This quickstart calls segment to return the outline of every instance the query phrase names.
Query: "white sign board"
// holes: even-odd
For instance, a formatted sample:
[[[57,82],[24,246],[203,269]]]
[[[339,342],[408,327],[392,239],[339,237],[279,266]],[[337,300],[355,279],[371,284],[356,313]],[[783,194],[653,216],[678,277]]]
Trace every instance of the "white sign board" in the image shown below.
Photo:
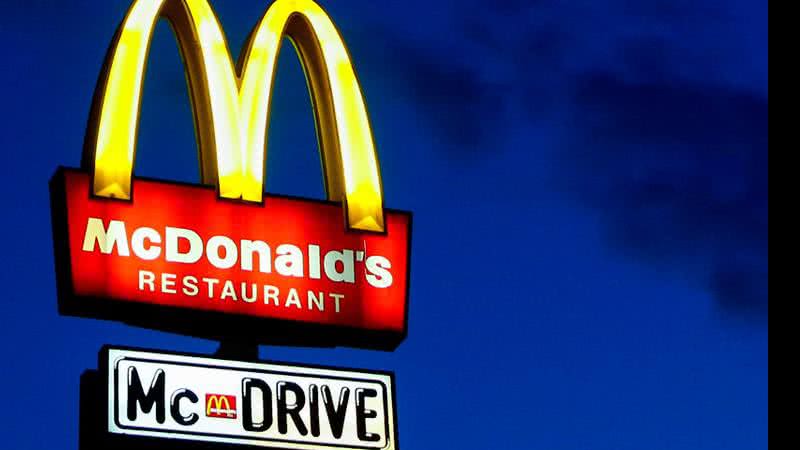
[[[110,434],[246,445],[270,448],[309,450],[330,448],[339,450],[398,449],[397,443],[392,374],[266,363],[240,362],[200,357],[109,348],[107,361],[108,413],[108,430]]]

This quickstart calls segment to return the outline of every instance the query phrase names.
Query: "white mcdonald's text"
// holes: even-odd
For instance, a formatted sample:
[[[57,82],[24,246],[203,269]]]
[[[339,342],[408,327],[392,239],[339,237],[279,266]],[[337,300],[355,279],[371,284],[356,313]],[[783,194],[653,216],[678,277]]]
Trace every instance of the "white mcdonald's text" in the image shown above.
[[[197,264],[202,260],[215,269],[227,270],[231,269],[264,274],[274,274],[282,277],[320,280],[323,276],[331,282],[357,284],[357,273],[363,273],[364,279],[372,288],[384,289],[392,286],[391,262],[386,257],[366,254],[366,250],[347,249],[323,251],[320,245],[310,244],[304,249],[290,243],[273,244],[260,240],[243,239],[236,241],[226,236],[218,235],[205,239],[197,232],[188,228],[164,227],[163,231],[148,227],[140,227],[130,231],[123,220],[109,220],[107,226],[101,218],[89,217],[83,239],[82,251],[127,257],[134,256],[143,261],[163,260],[169,263],[188,265]],[[303,295],[293,288],[284,293],[275,285],[252,282],[237,282],[206,276],[185,275],[180,277],[173,273],[140,269],[138,273],[138,287],[140,291],[182,295],[192,297],[203,294],[210,299],[241,301],[252,303],[260,301],[268,305],[302,308],[325,310],[328,303],[339,314],[344,294],[309,290]],[[360,264],[364,270],[356,270]]]

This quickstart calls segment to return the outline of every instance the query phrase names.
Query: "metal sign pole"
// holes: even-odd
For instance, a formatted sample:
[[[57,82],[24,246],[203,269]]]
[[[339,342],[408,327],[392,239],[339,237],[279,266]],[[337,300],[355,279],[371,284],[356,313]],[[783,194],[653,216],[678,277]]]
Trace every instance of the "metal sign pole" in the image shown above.
[[[221,358],[254,362],[259,360],[259,348],[258,344],[246,339],[224,339],[226,340],[221,340],[218,348],[214,355],[216,357]]]

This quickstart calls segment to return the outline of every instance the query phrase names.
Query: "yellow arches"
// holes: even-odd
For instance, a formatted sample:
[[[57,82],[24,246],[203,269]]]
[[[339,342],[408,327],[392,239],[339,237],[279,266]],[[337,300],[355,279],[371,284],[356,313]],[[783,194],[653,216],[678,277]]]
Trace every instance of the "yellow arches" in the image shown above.
[[[326,189],[330,200],[344,200],[349,226],[355,230],[384,231],[382,192],[379,166],[363,95],[343,40],[329,16],[313,0],[276,0],[253,31],[235,69],[221,27],[207,0],[136,0],[125,18],[106,64],[105,81],[96,95],[95,114],[96,129],[90,128],[84,158],[85,164],[94,164],[94,195],[126,199],[130,198],[142,85],[150,42],[158,17],[165,17],[173,27],[186,65],[198,138],[202,183],[217,185],[221,197],[256,202],[262,201],[267,142],[266,138],[275,68],[283,36],[288,37],[296,48],[305,71],[314,108]]]

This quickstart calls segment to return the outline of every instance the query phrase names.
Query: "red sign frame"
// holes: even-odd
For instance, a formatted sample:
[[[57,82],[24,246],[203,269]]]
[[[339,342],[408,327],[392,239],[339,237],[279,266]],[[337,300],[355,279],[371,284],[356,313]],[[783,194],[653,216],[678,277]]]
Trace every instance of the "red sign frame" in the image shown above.
[[[139,326],[217,340],[237,340],[276,345],[331,346],[341,345],[393,351],[407,336],[412,213],[403,211],[385,210],[386,230],[381,233],[348,230],[341,203],[266,194],[263,204],[254,204],[220,198],[213,187],[135,177],[132,200],[114,200],[91,195],[92,177],[87,171],[59,167],[50,184],[55,257],[60,312],[65,315],[121,321]]]

